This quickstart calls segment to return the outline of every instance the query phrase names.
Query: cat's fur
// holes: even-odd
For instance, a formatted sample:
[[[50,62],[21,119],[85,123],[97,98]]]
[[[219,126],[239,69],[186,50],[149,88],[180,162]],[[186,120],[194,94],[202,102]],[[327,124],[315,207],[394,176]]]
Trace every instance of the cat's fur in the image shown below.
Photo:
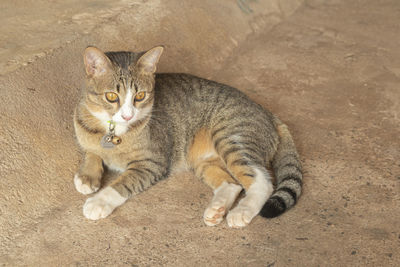
[[[163,47],[156,47],[146,52],[112,52],[104,53],[94,47],[88,47],[83,55],[87,76],[87,84],[80,102],[75,111],[74,122],[78,142],[86,153],[85,159],[74,179],[75,186],[80,193],[89,194],[99,190],[105,165],[112,169],[120,171],[120,175],[110,185],[87,200],[82,211],[87,218],[94,220],[106,217],[117,207],[121,205],[129,198],[143,191],[167,176],[179,163],[186,162],[193,169],[195,174],[214,189],[214,196],[204,215],[204,220],[207,225],[215,225],[221,222],[226,214],[228,225],[232,227],[244,227],[259,213],[265,217],[276,217],[294,205],[301,194],[302,182],[301,164],[294,143],[286,125],[277,118],[234,88],[212,81],[185,74],[155,74],[156,66],[163,51]],[[108,133],[110,119],[116,122],[115,134],[122,138],[122,143],[111,149],[104,149],[100,143],[101,138]],[[105,92],[113,92],[119,95],[119,102],[113,103],[108,102],[105,97]],[[234,209],[231,208],[242,188],[247,192]],[[141,102],[134,100],[138,91],[146,91],[146,98]],[[273,169],[277,186],[274,192],[272,178],[266,169]]]

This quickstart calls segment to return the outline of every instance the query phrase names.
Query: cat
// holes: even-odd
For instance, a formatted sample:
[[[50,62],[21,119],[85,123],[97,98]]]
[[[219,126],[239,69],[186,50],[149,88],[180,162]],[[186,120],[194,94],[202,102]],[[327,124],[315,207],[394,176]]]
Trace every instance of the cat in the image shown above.
[[[87,81],[82,97],[74,112],[74,126],[78,143],[85,152],[85,158],[74,178],[75,187],[80,193],[89,194],[99,191],[105,166],[121,173],[111,184],[86,200],[83,209],[84,216],[92,220],[104,218],[130,198],[165,178],[179,165],[183,162],[189,166],[197,176],[213,189],[214,195],[203,216],[205,224],[211,226],[219,224],[225,218],[230,227],[239,228],[248,225],[256,215],[271,218],[279,215],[296,204],[302,189],[302,167],[295,145],[286,125],[275,116],[251,100],[243,93],[229,86],[187,74],[169,73],[154,74],[164,47],[158,46],[144,52],[103,52],[95,47],[87,47],[83,55]],[[233,209],[232,207],[242,189],[246,194]],[[275,178],[269,173],[272,168]]]

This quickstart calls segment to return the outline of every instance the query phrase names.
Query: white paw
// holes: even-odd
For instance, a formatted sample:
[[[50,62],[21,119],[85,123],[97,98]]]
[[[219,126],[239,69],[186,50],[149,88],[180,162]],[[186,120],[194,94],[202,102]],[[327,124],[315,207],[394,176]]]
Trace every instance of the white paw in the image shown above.
[[[267,171],[262,171],[258,169],[255,169],[256,177],[255,175],[255,180],[246,192],[246,196],[238,203],[238,206],[233,209],[228,213],[227,218],[227,222],[229,227],[240,228],[248,225],[251,221],[259,212],[271,194],[272,194],[273,188],[271,181],[271,177],[269,176]]]
[[[93,193],[99,190],[99,187],[91,187],[88,185],[82,182],[82,178],[76,174],[75,174],[74,178],[74,182],[76,190],[81,193],[86,195],[89,194]]]
[[[235,228],[239,228],[244,227],[249,224],[254,217],[255,216],[253,211],[249,208],[243,207],[245,206],[238,205],[238,206],[229,212],[227,216],[227,222],[229,227]]]
[[[222,222],[223,219],[225,214],[226,214],[226,208],[223,204],[213,203],[212,202],[213,206],[208,207],[205,211],[203,216],[205,224],[209,226],[214,226]]]
[[[108,187],[98,193],[93,197],[87,199],[83,207],[83,213],[85,217],[92,220],[96,220],[107,217],[109,215],[110,215],[115,208],[123,204],[127,199],[121,196],[117,191],[110,187]]]
[[[104,218],[111,214],[115,207],[114,207],[102,199],[97,199],[94,197],[87,199],[84,205],[83,210],[84,216],[89,219],[93,220],[97,220],[101,218]]]
[[[205,211],[203,216],[205,224],[209,226],[214,226],[221,223],[226,213],[231,207],[238,195],[242,189],[241,185],[231,184],[224,182],[221,186],[214,191],[214,196],[209,206]]]

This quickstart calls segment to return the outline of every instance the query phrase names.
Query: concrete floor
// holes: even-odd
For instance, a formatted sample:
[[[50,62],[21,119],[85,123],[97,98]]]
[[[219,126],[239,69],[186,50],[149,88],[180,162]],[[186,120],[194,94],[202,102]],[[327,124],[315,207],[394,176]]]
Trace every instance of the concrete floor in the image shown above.
[[[400,49],[400,2],[396,0],[365,0],[361,1],[325,0],[244,1],[245,7],[234,1],[121,1],[114,1],[115,10],[103,5],[85,6],[90,1],[72,2],[49,1],[54,6],[43,8],[47,1],[34,2],[26,1],[20,2],[22,13],[3,2],[1,7],[2,37],[7,31],[7,45],[1,47],[0,84],[0,133],[0,264],[4,266],[93,266],[351,266],[400,266]],[[305,176],[304,193],[296,206],[280,217],[270,220],[258,217],[245,229],[231,229],[224,223],[216,227],[206,227],[202,221],[202,214],[212,195],[210,189],[188,173],[178,173],[131,200],[106,219],[94,222],[86,220],[82,214],[82,206],[86,198],[74,189],[72,178],[80,162],[80,153],[74,138],[71,115],[79,96],[83,78],[82,51],[90,43],[106,50],[140,50],[164,43],[166,50],[161,61],[160,71],[191,73],[235,86],[272,111],[290,126],[303,161]],[[52,25],[54,17],[60,17],[62,27],[49,27],[51,34],[39,25]],[[3,18],[7,17],[27,21],[27,29]],[[45,22],[36,24],[38,17]],[[51,13],[47,22],[46,11]]]

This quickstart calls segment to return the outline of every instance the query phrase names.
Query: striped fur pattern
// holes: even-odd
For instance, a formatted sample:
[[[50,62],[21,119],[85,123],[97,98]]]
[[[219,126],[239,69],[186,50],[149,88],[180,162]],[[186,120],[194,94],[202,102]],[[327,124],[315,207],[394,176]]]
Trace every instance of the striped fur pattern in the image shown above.
[[[145,52],[111,52],[105,53],[94,47],[90,47],[85,50],[84,59],[87,76],[86,86],[80,102],[75,110],[74,123],[77,139],[85,153],[85,158],[74,179],[77,190],[84,194],[93,193],[100,189],[103,166],[119,171],[120,175],[108,187],[101,190],[86,201],[83,211],[86,217],[94,220],[106,217],[117,207],[121,205],[129,198],[143,191],[168,176],[171,171],[184,163],[188,164],[195,174],[214,190],[214,197],[204,213],[204,220],[207,225],[217,225],[225,216],[230,227],[244,227],[259,213],[265,217],[275,217],[295,205],[301,193],[302,181],[302,172],[299,158],[292,138],[286,126],[275,116],[252,101],[240,91],[223,84],[186,74],[155,74],[157,64],[163,50],[160,46]],[[110,119],[116,122],[115,133],[121,137],[122,143],[111,149],[105,149],[100,144],[101,138],[108,133]],[[232,210],[232,205],[242,189],[247,193]],[[106,97],[106,92],[118,95],[118,101],[110,102]],[[273,168],[276,180],[276,190],[273,189],[273,180],[267,169]],[[142,91],[146,97],[138,102],[137,97]],[[133,117],[127,121],[123,112],[128,112]]]

